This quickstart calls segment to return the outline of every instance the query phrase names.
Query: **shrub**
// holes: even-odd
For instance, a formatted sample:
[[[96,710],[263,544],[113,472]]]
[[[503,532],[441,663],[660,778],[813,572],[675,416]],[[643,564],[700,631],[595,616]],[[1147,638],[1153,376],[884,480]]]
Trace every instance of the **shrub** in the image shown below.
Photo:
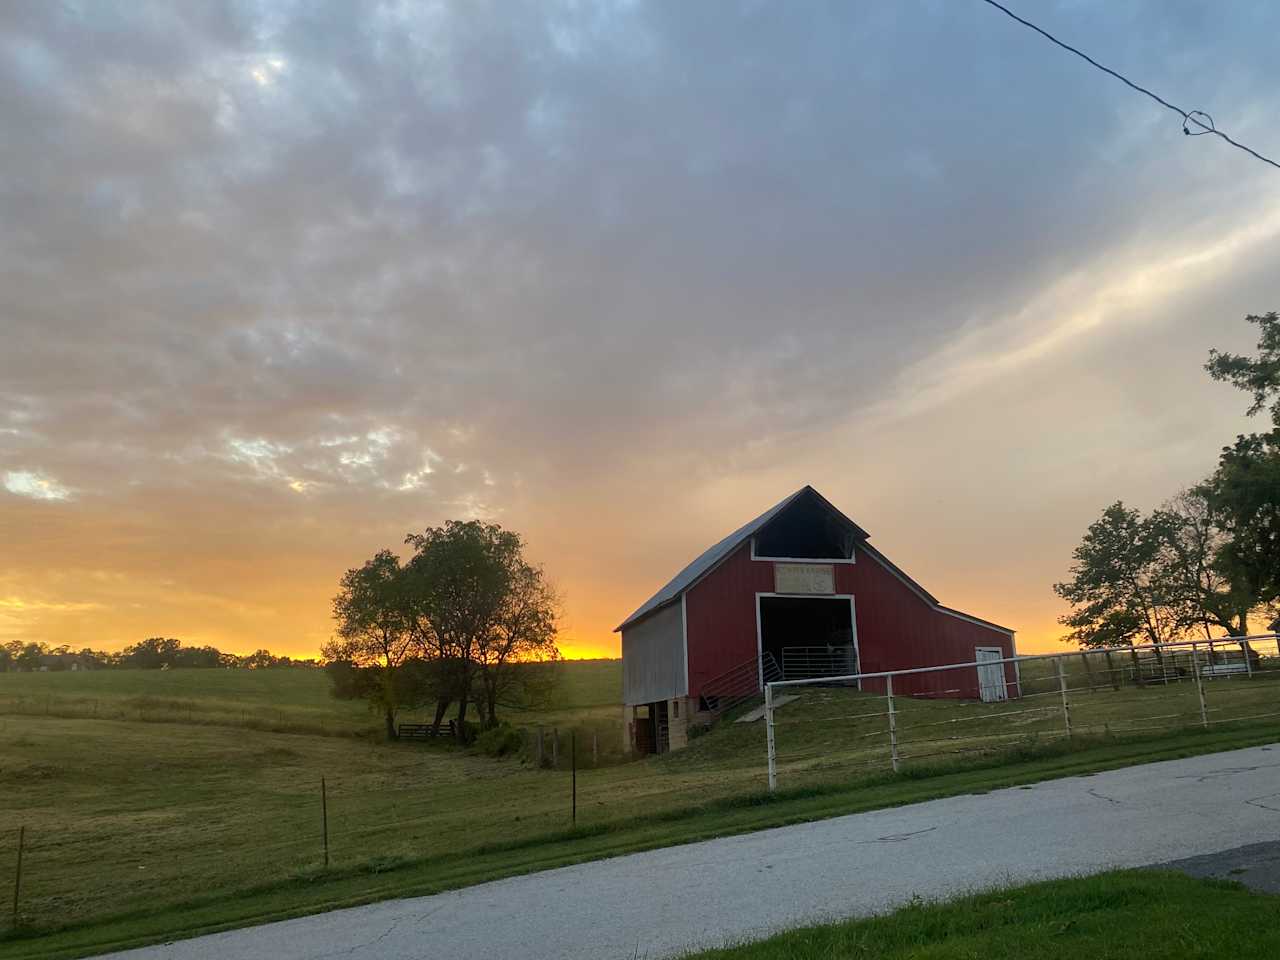
[[[687,736],[689,740],[696,739],[710,732],[712,727],[709,724],[700,723],[689,725],[687,729]]]
[[[474,743],[477,750],[485,755],[493,757],[503,757],[519,753],[523,749],[524,739],[523,734],[505,721],[479,734]]]

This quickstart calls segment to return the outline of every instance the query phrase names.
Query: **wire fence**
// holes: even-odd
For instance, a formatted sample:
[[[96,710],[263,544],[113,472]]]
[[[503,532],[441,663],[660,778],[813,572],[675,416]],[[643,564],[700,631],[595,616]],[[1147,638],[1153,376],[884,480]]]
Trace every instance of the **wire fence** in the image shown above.
[[[67,726],[55,711],[17,714],[25,722],[0,731],[0,890],[4,891],[0,944],[10,935],[37,936],[65,926],[201,901],[204,897],[288,883],[312,883],[337,871],[376,874],[426,863],[434,876],[467,875],[470,860],[558,834],[577,825],[582,801],[599,821],[600,777],[639,793],[620,768],[618,731],[597,725],[535,726],[518,732],[523,762],[503,762],[449,745],[359,744],[347,739],[266,732],[261,739],[174,722],[166,732],[149,723],[115,744],[113,762],[93,769],[91,753],[110,741],[92,738],[78,751],[75,742],[90,725]],[[4,792],[10,786],[22,789],[23,805],[7,804]],[[580,798],[580,780],[589,776],[586,796]],[[74,811],[63,795],[74,793]],[[21,763],[22,753],[40,759]]]
[[[1018,746],[1086,736],[1115,736],[1192,727],[1210,728],[1280,717],[1280,638],[1274,633],[1241,638],[1227,638],[1006,658],[992,651],[970,662],[904,670],[780,680],[765,686],[766,754],[769,790],[776,790],[780,780],[795,783],[826,771],[840,774],[862,769],[900,770],[914,762],[1010,751]]]

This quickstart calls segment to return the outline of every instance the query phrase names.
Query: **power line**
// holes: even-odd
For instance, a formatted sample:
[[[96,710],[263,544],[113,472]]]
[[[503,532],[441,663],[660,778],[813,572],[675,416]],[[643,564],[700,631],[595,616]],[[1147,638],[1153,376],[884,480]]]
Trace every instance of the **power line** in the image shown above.
[[[1023,18],[995,0],[982,0],[1019,23],[1041,35],[1056,45],[1081,58],[1096,68],[1119,80],[1134,90],[1145,95],[1167,109],[1173,111],[1183,119],[1183,134],[1197,136],[1207,134],[1216,135],[1231,145],[1280,170],[1280,164],[1237,141],[1215,127],[1212,117],[1203,111],[1195,110],[1184,110],[1095,60],[1080,50],[1062,41],[1037,25]],[[1191,125],[1201,128],[1193,131]]]

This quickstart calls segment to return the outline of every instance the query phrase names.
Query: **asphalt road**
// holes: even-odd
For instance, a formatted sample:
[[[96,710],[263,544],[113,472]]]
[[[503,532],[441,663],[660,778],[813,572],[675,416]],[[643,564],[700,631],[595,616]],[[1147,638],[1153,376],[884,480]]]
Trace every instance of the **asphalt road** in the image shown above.
[[[779,929],[829,919],[885,912],[918,895],[935,899],[983,888],[1117,868],[1161,864],[1280,841],[1280,749],[1280,745],[1227,752],[860,814],[573,866],[421,898],[391,901],[111,955],[132,960],[321,960],[338,957],[359,960],[623,960],[669,957],[691,949],[758,937]],[[1211,858],[1199,863],[1206,873],[1250,868]],[[1262,847],[1238,855],[1258,860]]]

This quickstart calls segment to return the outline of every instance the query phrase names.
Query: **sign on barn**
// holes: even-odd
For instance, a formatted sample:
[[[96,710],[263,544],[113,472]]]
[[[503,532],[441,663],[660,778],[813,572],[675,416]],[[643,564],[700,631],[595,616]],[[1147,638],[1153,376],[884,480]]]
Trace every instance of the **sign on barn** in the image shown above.
[[[782,594],[833,594],[835,590],[834,568],[833,564],[790,563],[774,562],[775,592]]]

